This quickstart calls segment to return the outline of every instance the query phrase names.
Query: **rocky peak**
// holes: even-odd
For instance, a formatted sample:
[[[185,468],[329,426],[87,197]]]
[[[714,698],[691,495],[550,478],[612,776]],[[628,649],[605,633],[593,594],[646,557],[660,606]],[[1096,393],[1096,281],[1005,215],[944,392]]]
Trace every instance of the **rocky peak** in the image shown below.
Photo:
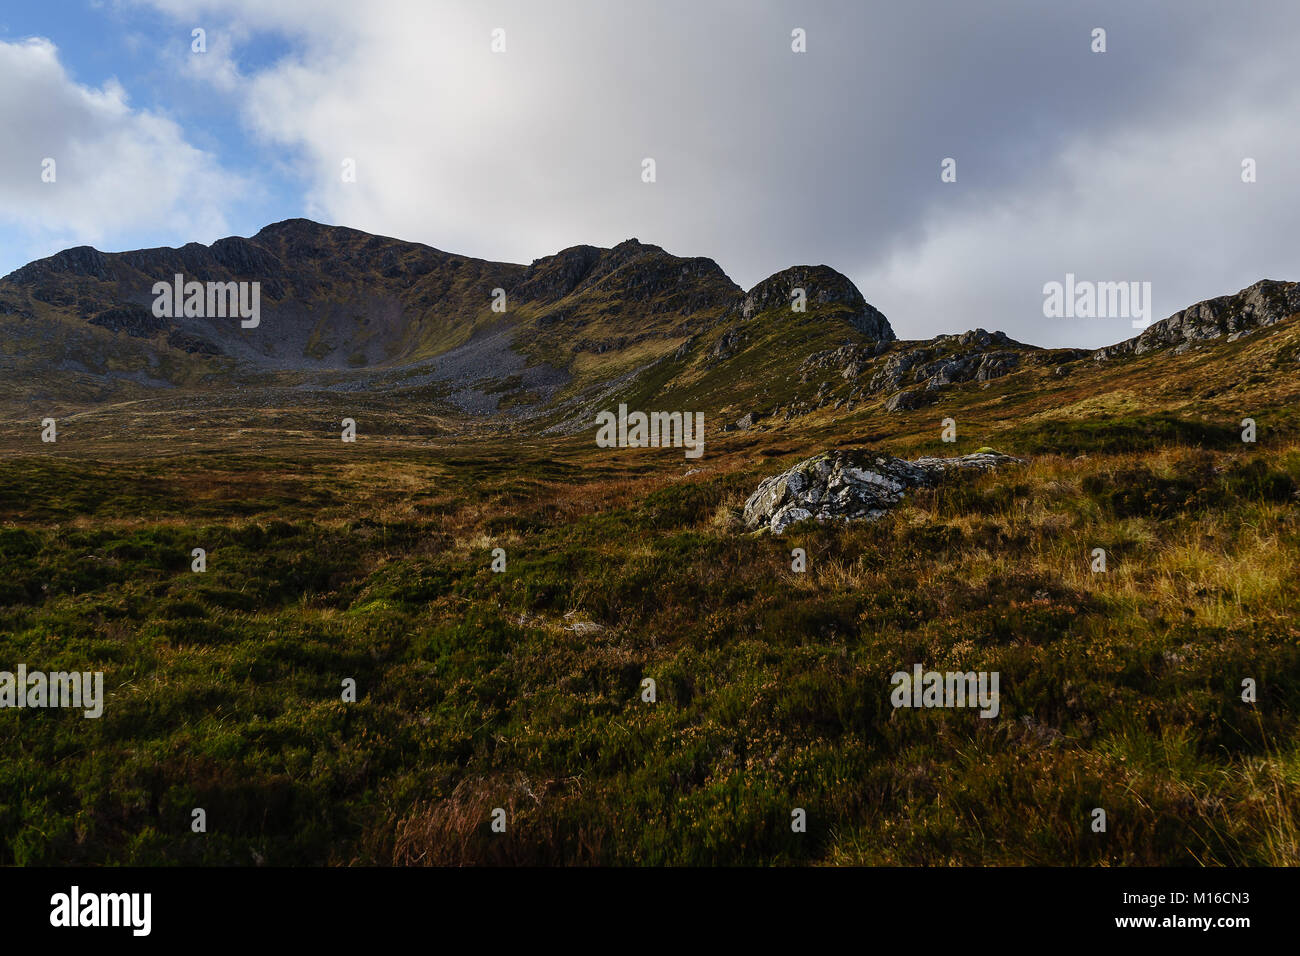
[[[367,235],[347,228],[328,225],[304,218],[292,218],[269,224],[252,237],[253,241],[265,243],[266,242],[301,241],[307,239],[317,239],[334,233],[355,233],[359,235]]]
[[[32,262],[9,274],[5,279],[16,284],[31,284],[61,275],[87,277],[109,282],[112,277],[108,268],[108,260],[104,253],[90,246],[78,246],[61,251],[51,256]]]
[[[567,248],[554,255],[534,260],[530,265],[521,285],[515,290],[515,294],[523,299],[550,302],[563,298],[573,292],[591,272],[599,261],[604,250],[590,245],[579,245]]]
[[[1093,353],[1095,359],[1102,360],[1125,355],[1139,355],[1159,349],[1172,347],[1175,354],[1180,354],[1204,342],[1224,337],[1231,341],[1300,313],[1300,283],[1264,279],[1236,293],[1202,301],[1150,326],[1137,336]]]
[[[818,307],[841,306],[847,309],[846,321],[863,334],[880,341],[893,341],[896,337],[885,316],[866,302],[859,290],[847,277],[825,265],[791,267],[768,277],[746,293],[739,305],[739,312],[744,319],[749,319],[758,314],[773,309],[789,310],[795,289],[804,289],[809,314],[816,314]]]
[[[998,331],[990,332],[980,328],[958,334],[946,334],[938,336],[933,340],[937,343],[951,344],[956,346],[967,347],[989,348],[991,346],[1024,348],[1023,344],[1009,338],[1004,332]]]
[[[732,302],[741,290],[712,259],[701,257],[686,258],[671,254],[658,247],[630,239],[608,250],[601,249],[572,255],[562,268],[569,268],[573,276],[582,273],[568,293],[589,292],[596,298],[613,300],[610,305],[622,311],[629,305],[646,314],[677,313],[682,315],[724,307]]]

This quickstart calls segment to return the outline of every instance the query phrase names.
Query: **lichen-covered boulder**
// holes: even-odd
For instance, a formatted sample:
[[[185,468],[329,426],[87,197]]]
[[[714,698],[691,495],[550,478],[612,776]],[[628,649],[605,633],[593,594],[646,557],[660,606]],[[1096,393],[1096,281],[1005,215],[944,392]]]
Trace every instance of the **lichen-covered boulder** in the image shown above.
[[[986,451],[954,458],[921,458],[911,462],[867,450],[835,450],[801,461],[786,472],[763,480],[744,506],[744,524],[748,530],[767,530],[780,535],[791,524],[811,518],[819,520],[875,520],[900,502],[908,489],[933,485],[951,470],[985,470],[1021,460],[995,452]]]

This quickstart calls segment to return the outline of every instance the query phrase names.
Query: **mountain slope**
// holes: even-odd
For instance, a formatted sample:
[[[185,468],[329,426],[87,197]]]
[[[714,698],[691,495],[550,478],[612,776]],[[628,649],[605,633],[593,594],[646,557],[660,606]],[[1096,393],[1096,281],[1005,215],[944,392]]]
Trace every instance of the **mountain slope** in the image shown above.
[[[923,341],[898,341],[888,321],[845,276],[826,266],[792,266],[743,291],[710,259],[680,257],[632,238],[609,249],[581,244],[524,265],[482,260],[357,230],[295,219],[266,226],[253,237],[111,254],[81,246],[26,265],[0,280],[0,402],[17,417],[131,402],[158,412],[215,407],[354,409],[360,404],[432,415],[451,423],[471,420],[503,426],[522,419],[543,430],[570,434],[591,427],[594,410],[625,401],[632,407],[699,410],[743,427],[865,412],[905,415],[1030,387],[1053,390],[1089,381],[1104,390],[1115,375],[1101,368],[1166,352],[1174,357],[1203,344],[1234,345],[1245,335],[1275,331],[1300,311],[1300,284],[1265,279],[1240,292],[1194,304],[1127,341],[1100,350],[1042,349],[979,329]],[[237,318],[154,316],[152,287],[179,274],[187,280],[260,283],[262,316],[256,328],[243,328]]]
[[[493,412],[501,405],[545,406],[563,388],[606,384],[725,326],[714,338],[760,327],[763,314],[775,310],[776,289],[797,280],[810,284],[807,320],[846,324],[851,337],[894,337],[884,317],[867,305],[848,280],[826,267],[786,271],[758,286],[747,296],[711,259],[679,257],[633,239],[608,249],[579,245],[524,266],[453,255],[427,246],[298,219],[270,225],[251,238],[109,254],[81,246],[26,265],[0,280],[0,328],[5,335],[0,357],[9,401],[88,403],[143,398],[159,390],[258,386],[389,390],[428,386],[424,398],[441,399],[463,412]],[[155,282],[171,283],[177,274],[187,281],[260,283],[261,316],[256,328],[243,328],[237,318],[159,317],[153,311]]]
[[[1225,336],[1231,341],[1300,314],[1300,283],[1264,279],[1232,295],[1220,296],[1197,303],[1163,320],[1154,323],[1137,336],[1097,351],[1096,357],[1101,360],[1124,355],[1141,355],[1161,348],[1172,348],[1177,355],[1196,346]]]

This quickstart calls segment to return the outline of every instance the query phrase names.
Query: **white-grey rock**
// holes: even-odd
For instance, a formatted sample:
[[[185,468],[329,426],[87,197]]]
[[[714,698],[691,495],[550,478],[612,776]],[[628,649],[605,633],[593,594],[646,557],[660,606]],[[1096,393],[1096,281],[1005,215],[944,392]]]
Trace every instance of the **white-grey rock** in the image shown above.
[[[1153,323],[1138,336],[1093,352],[1094,359],[1100,361],[1128,355],[1142,355],[1161,348],[1171,347],[1174,354],[1181,354],[1208,341],[1268,327],[1300,312],[1300,283],[1271,280],[1262,280],[1236,294],[1217,297],[1197,303],[1163,320]]]
[[[764,479],[745,503],[744,524],[750,530],[767,530],[781,535],[789,525],[805,520],[876,520],[901,501],[908,489],[933,485],[947,473],[956,470],[988,470],[1004,464],[1021,463],[1020,459],[994,452],[984,452],[953,458],[921,458],[911,462],[867,450],[835,450],[801,461],[785,473]]]

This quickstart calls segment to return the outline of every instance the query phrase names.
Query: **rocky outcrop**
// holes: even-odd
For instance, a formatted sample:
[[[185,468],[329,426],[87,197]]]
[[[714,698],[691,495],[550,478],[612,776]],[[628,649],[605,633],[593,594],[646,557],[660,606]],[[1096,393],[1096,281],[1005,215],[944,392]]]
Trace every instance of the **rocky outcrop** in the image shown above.
[[[106,281],[110,280],[111,276],[106,255],[91,246],[78,246],[61,251],[49,257],[32,262],[9,274],[6,279],[16,284],[31,285],[65,276],[90,278]]]
[[[903,390],[896,393],[885,401],[885,410],[892,412],[913,410],[927,404],[926,396],[923,390],[916,389],[912,390]]]
[[[1300,313],[1300,283],[1271,280],[1262,280],[1236,294],[1217,297],[1200,302],[1150,326],[1139,335],[1120,343],[1097,350],[1093,355],[1099,361],[1130,355],[1141,355],[1158,349],[1171,348],[1175,354],[1180,354],[1202,343],[1224,337],[1231,341]]]
[[[712,366],[728,360],[735,356],[743,347],[744,343],[748,340],[748,335],[737,329],[733,329],[723,333],[719,338],[708,355],[707,364]]]
[[[571,294],[590,273],[600,260],[602,249],[588,245],[580,245],[565,249],[555,255],[536,260],[530,265],[524,282],[513,291],[522,300],[535,299],[542,302],[554,302]]]
[[[1059,353],[1058,361],[1068,361],[1077,356],[1043,350],[1014,341],[1002,333],[976,329],[957,335],[942,335],[925,342],[877,343],[873,346],[848,346],[813,354],[800,366],[802,384],[807,384],[815,371],[824,370],[836,372],[852,386],[846,401],[855,404],[873,395],[888,395],[885,406],[888,411],[911,410],[933,402],[933,393],[952,385],[969,382],[985,383],[1008,375],[1025,365],[1037,364]]]
[[[975,348],[981,350],[986,350],[995,347],[1014,347],[1025,348],[1025,345],[1009,338],[1004,332],[998,331],[989,332],[980,328],[957,334],[945,334],[937,336],[934,340],[935,344],[950,345],[960,348]]]
[[[13,302],[0,299],[0,316],[17,316],[23,318],[33,318],[32,313],[28,310]]]
[[[189,354],[214,355],[221,354],[221,349],[214,344],[198,335],[177,330],[168,335],[168,345],[173,348],[181,350]]]
[[[819,371],[831,372],[850,384],[845,395],[829,393],[825,381],[815,400],[791,403],[786,418],[828,405],[852,407],[874,395],[889,396],[884,404],[888,411],[911,410],[934,402],[932,393],[951,385],[969,382],[984,383],[1010,374],[1024,365],[1039,363],[1049,352],[1014,341],[1001,332],[976,329],[957,335],[942,335],[925,342],[880,342],[864,345],[848,345],[810,355],[800,366],[801,384],[808,385]]]
[[[157,333],[168,329],[170,323],[165,319],[154,316],[151,310],[142,306],[131,304],[125,304],[102,311],[88,320],[90,324],[102,327],[114,332],[125,332],[132,337],[147,338]]]
[[[984,382],[1007,375],[1020,365],[1023,352],[1033,349],[1011,339],[1001,332],[988,333],[981,328],[958,335],[942,335],[921,347],[892,352],[874,373],[869,386],[870,392],[891,392],[910,384],[923,384],[925,389],[934,390],[953,384],[974,381]]]
[[[609,249],[586,246],[571,247],[553,256],[534,261],[528,268],[523,282],[510,291],[514,300],[547,303],[580,295],[609,309],[634,311],[639,314],[676,314],[689,317],[698,313],[719,314],[734,303],[741,290],[712,259],[702,257],[686,258],[673,255],[657,246],[629,239]]]
[[[847,277],[825,265],[791,267],[769,277],[747,292],[737,307],[741,317],[747,320],[761,313],[773,310],[791,311],[794,290],[803,289],[805,300],[806,316],[813,318],[828,307],[840,306],[846,321],[859,332],[878,341],[893,341],[896,337],[886,317],[866,302],[857,288]]]
[[[229,237],[215,241],[210,248],[210,254],[212,259],[235,275],[245,275],[263,277],[267,279],[278,278],[285,270],[283,264],[258,244],[241,237]]]
[[[751,531],[767,530],[780,535],[791,524],[805,520],[875,520],[899,503],[908,489],[931,486],[951,471],[986,471],[1001,465],[1019,463],[1020,459],[989,451],[953,458],[923,458],[907,461],[867,450],[835,450],[800,462],[784,473],[764,479],[746,502],[744,509],[744,526]]]
[[[845,345],[834,349],[813,353],[799,365],[803,380],[805,385],[814,371],[829,371],[849,381],[854,380],[870,367],[875,358],[891,349],[891,342],[880,341],[866,345]]]

